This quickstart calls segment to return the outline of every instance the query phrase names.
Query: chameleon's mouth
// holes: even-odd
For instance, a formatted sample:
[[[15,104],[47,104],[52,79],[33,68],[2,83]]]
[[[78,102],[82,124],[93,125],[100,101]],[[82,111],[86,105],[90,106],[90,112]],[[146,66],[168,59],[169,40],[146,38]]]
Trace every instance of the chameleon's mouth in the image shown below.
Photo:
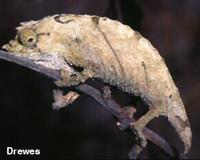
[[[7,44],[3,45],[2,48],[3,49],[7,51],[16,53],[20,53],[20,50],[21,52],[23,48],[23,44],[22,46],[17,40],[10,40]]]
[[[69,71],[72,71],[73,70],[67,63],[63,58],[62,56],[59,56],[59,54],[53,53],[41,53],[37,54],[31,55],[28,57],[26,57],[34,63],[40,65],[44,66],[45,67],[50,69],[57,70],[65,69]]]
[[[2,50],[3,49],[7,51],[12,53],[10,54],[13,54],[24,57],[28,57],[26,55],[34,54],[38,54],[40,50],[38,50],[40,49],[36,47],[38,46],[31,46],[33,47],[23,45],[20,41],[19,38],[16,37],[15,39],[11,40],[6,44],[2,46]]]
[[[34,63],[34,64],[43,66],[43,67],[55,70],[67,69],[68,70],[73,70],[69,65],[63,58],[61,55],[60,57],[58,53],[43,53],[40,49],[35,46],[36,47],[30,47],[22,45],[17,37],[15,39],[11,40],[6,44],[2,46],[3,47],[1,48],[11,53],[8,54],[13,54],[11,55],[15,56],[27,59]]]

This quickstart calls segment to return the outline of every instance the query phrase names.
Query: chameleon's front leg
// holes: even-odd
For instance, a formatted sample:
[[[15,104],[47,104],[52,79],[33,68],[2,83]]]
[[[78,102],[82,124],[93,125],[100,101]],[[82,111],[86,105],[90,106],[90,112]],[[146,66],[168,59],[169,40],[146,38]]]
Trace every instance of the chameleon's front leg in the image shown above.
[[[85,68],[82,72],[74,71],[73,75],[65,70],[61,70],[61,80],[55,81],[55,84],[60,87],[64,87],[66,86],[68,87],[77,85],[82,82],[84,82],[89,78],[94,76],[92,70],[86,69]],[[79,94],[73,91],[68,92],[66,95],[63,95],[63,92],[59,90],[55,90],[54,93],[54,100],[55,102],[51,105],[53,105],[53,109],[59,109],[66,106],[71,103],[75,101],[79,96]]]
[[[79,83],[83,83],[84,82],[89,78],[93,77],[94,76],[94,72],[92,70],[88,69],[84,69],[82,72],[78,72],[76,71],[72,74],[68,72],[65,70],[61,70],[61,80],[55,81],[55,84],[60,87],[68,87],[78,85]]]
[[[147,143],[146,137],[144,136],[143,131],[144,127],[154,118],[157,117],[163,113],[164,109],[165,108],[160,105],[156,107],[151,107],[147,113],[140,118],[135,123],[134,121],[131,125],[131,127],[136,133],[137,138],[139,138],[139,144],[137,144],[134,146],[135,150],[134,154],[135,154],[134,156],[139,154],[142,150],[142,149],[146,147]]]
[[[80,83],[85,81],[89,78],[93,77],[94,75],[95,74],[91,71],[93,70],[85,69],[81,72],[74,71],[74,72],[72,75],[71,73],[66,71],[67,70],[61,70],[61,80],[55,81],[55,84],[60,87],[64,87],[66,86],[68,87],[78,85]],[[59,109],[66,106],[71,103],[75,101],[79,96],[79,94],[73,91],[68,92],[66,95],[63,95],[63,92],[59,90],[55,90],[54,93],[54,101],[55,101],[52,105],[54,110],[55,109]]]

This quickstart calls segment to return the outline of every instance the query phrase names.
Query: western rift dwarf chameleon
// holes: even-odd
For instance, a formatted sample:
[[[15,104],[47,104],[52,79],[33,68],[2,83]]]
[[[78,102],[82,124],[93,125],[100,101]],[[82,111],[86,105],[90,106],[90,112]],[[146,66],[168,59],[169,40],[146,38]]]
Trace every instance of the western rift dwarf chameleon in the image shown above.
[[[55,83],[59,86],[73,86],[83,82],[89,78],[98,78],[107,83],[116,86],[125,92],[136,95],[141,97],[143,101],[147,103],[149,107],[149,111],[133,124],[138,135],[143,141],[142,145],[146,145],[142,131],[146,124],[154,118],[161,115],[167,117],[170,122],[184,143],[185,149],[184,153],[188,153],[191,146],[191,139],[192,135],[186,112],[177,88],[175,85],[163,60],[156,49],[151,45],[149,41],[128,26],[124,25],[117,21],[111,20],[105,17],[101,18],[96,16],[63,14],[59,15],[49,16],[37,21],[31,21],[23,23],[17,29],[17,33],[16,38],[2,47],[20,57],[26,57],[38,64],[61,70],[62,80]],[[70,69],[73,73],[69,72]]]

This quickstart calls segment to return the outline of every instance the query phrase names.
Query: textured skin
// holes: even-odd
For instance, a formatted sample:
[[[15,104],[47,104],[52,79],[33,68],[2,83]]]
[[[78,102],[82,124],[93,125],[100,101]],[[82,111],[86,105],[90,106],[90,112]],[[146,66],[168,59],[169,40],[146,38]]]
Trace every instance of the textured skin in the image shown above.
[[[33,60],[37,63],[61,70],[63,80],[55,83],[59,86],[73,86],[85,81],[87,79],[93,77],[102,79],[105,82],[118,87],[125,92],[132,93],[141,97],[150,107],[149,111],[134,124],[133,124],[140,137],[143,138],[142,131],[143,127],[152,119],[161,115],[166,116],[170,122],[175,128],[185,146],[185,153],[188,152],[191,146],[191,139],[192,135],[185,109],[179,94],[178,90],[175,85],[163,60],[156,49],[152,46],[148,40],[143,37],[137,32],[117,21],[114,21],[107,18],[102,18],[94,16],[81,15],[57,15],[44,18],[38,21],[32,21],[24,23],[17,28],[18,32],[17,37],[2,48],[21,56],[26,56]],[[73,74],[66,69],[70,67],[73,69]]]

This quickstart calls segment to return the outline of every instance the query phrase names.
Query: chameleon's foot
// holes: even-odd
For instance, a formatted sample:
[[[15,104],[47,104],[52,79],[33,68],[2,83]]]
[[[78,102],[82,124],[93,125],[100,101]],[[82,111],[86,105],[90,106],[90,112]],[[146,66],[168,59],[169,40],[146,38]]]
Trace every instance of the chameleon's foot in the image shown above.
[[[144,148],[146,147],[147,143],[146,137],[144,136],[143,131],[144,127],[155,117],[159,116],[163,111],[163,108],[158,108],[160,109],[153,107],[149,110],[149,111],[135,122],[131,123],[131,127],[134,131],[136,133],[136,137],[138,138],[140,146]]]
[[[132,123],[131,129],[132,127],[136,136],[136,143],[132,148],[129,153],[129,158],[132,160],[136,159],[138,155],[142,152],[145,147],[146,147],[147,143],[146,137],[144,135],[142,131],[144,129],[142,128],[141,127],[136,121],[133,125]]]
[[[135,160],[137,157],[141,152],[144,148],[137,144],[135,144],[131,149],[128,155],[130,159],[131,160]]]
[[[55,90],[53,91],[54,101],[55,101],[52,105],[53,109],[57,110],[70,104],[74,102],[79,96],[79,94],[75,92],[71,91],[69,92],[65,95],[62,94],[64,93],[60,90]]]
[[[138,122],[135,122],[131,124],[131,129],[132,127],[136,136],[136,140],[138,141],[140,146],[143,148],[145,148],[147,144],[147,140],[143,133],[144,126]]]

